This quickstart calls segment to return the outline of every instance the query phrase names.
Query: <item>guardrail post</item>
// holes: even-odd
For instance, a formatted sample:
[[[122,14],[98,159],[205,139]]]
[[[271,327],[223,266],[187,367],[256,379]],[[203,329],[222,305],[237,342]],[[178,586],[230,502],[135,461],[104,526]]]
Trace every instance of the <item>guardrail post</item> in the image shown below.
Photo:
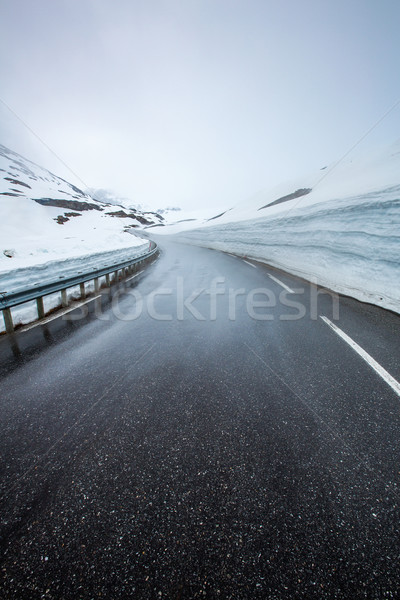
[[[68,307],[68,304],[67,291],[68,290],[64,289],[62,290],[61,291],[61,298],[62,306],[64,307]]]
[[[7,308],[3,309],[3,315],[6,331],[8,333],[12,333],[14,332],[14,328],[12,316],[10,308]]]
[[[8,303],[7,308],[0,308],[3,313],[5,328],[7,333],[13,333],[15,329],[11,311],[11,307],[20,305],[31,300],[36,300],[38,319],[42,319],[45,317],[44,302],[44,297],[50,294],[61,292],[61,302],[63,307],[69,307],[67,292],[67,288],[61,289],[61,286],[75,287],[79,284],[81,297],[84,300],[87,296],[85,286],[85,279],[89,274],[79,272],[73,276],[65,278],[59,277],[65,281],[55,282],[51,282],[40,287],[39,290],[35,289],[24,290],[14,293],[7,297]],[[102,277],[105,277],[105,281],[108,288],[110,288],[112,283],[118,283],[120,278],[125,278],[131,273],[135,273],[141,270],[142,266],[151,260],[151,256],[146,256],[140,255],[135,258],[133,263],[119,263],[125,266],[114,265],[113,270],[108,271],[109,267],[104,266],[102,268],[92,272],[92,277],[97,272],[97,276],[93,277],[95,291],[97,295],[101,290],[100,282]],[[151,251],[155,246],[151,245]]]
[[[45,314],[43,301],[43,297],[40,297],[36,299],[37,308],[38,314],[38,318],[41,319],[45,317]]]

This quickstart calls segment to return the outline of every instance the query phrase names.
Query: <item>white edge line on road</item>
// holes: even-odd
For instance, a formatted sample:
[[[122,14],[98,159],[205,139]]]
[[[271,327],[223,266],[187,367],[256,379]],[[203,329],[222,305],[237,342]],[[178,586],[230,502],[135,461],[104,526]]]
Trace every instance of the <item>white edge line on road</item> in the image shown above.
[[[124,280],[127,282],[133,279],[139,275],[143,272],[143,270],[130,277]]]
[[[293,290],[288,286],[272,275],[270,274],[268,274],[268,276],[282,287],[290,293],[295,293],[294,290]]]
[[[101,297],[101,294],[94,297],[90,298],[75,305],[67,309],[58,311],[54,314],[34,323],[22,327],[17,331],[21,332],[25,332],[37,326],[46,324],[56,319],[61,317],[70,312],[76,309]]]
[[[253,268],[257,268],[256,265],[255,265],[251,263],[246,260],[243,259],[243,263],[244,262],[249,265],[253,267]]]
[[[339,336],[372,367],[379,376],[400,396],[400,383],[395,379],[373,358],[351,338],[325,316],[321,316],[322,320]]]

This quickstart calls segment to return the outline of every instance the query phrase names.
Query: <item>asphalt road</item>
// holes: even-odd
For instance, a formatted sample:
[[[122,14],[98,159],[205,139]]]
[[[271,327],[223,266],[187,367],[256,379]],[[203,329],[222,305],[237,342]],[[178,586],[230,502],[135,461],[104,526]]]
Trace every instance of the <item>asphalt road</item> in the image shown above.
[[[1,488],[0,597],[16,599],[191,599],[396,598],[400,589],[400,395],[321,316],[334,323],[394,378],[400,382],[399,316],[341,296],[338,320],[332,297],[289,275],[220,252],[163,242],[161,258],[137,277],[86,305],[89,312],[83,319],[81,309],[13,337],[0,337]]]

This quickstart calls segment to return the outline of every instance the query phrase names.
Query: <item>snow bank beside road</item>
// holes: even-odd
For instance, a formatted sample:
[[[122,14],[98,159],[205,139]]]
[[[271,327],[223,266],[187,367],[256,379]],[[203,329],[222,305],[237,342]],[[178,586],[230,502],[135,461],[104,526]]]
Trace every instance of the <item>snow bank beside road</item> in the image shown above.
[[[67,258],[46,262],[29,267],[23,267],[9,271],[0,272],[0,292],[7,292],[11,289],[14,293],[37,285],[50,283],[79,274],[89,273],[103,267],[108,267],[137,257],[143,254],[146,254],[149,248],[149,241],[143,243],[134,247],[128,247],[94,253],[82,254],[73,258]]]
[[[154,229],[157,233],[174,233],[178,240],[254,258],[335,291],[400,313],[400,146],[396,145],[376,160],[343,163],[323,180],[321,172],[292,184],[286,184],[267,193],[260,194],[208,222],[178,224],[162,231]],[[305,191],[302,195],[295,197],[296,193]]]
[[[2,250],[0,254],[0,292],[10,293],[42,283],[47,283],[75,274],[118,263],[144,253],[148,247],[148,241],[122,231],[119,220],[106,217],[98,211],[88,211],[72,219],[68,226],[57,224],[53,216],[60,212],[54,207],[44,207],[28,199],[18,198],[19,210],[15,211],[14,199],[2,198],[0,204],[0,226]]]
[[[177,235],[180,240],[261,260],[308,280],[315,280],[320,285],[363,301],[372,303],[400,313],[400,277],[399,269],[400,247],[400,186],[364,197],[356,197],[328,202],[311,207],[294,209],[289,215],[262,218],[187,231]]]
[[[88,273],[93,270],[130,260],[147,253],[149,248],[149,241],[125,235],[123,240],[119,239],[118,235],[102,240],[104,244],[104,250],[100,251],[101,239],[96,247],[96,251],[87,243],[76,247],[74,257],[69,246],[63,253],[52,251],[46,252],[39,258],[43,259],[39,262],[36,254],[32,258],[34,264],[13,269],[0,270],[0,292],[14,292],[35,287],[35,285],[50,283],[56,281],[61,281],[65,278],[82,273]],[[29,323],[37,318],[37,312],[35,303],[31,302],[12,308],[14,325]],[[60,293],[45,297],[45,312],[61,305]],[[68,298],[80,298],[79,288],[69,288],[68,293]],[[93,291],[93,282],[89,282],[85,285],[87,292]],[[5,332],[5,325],[1,317],[0,322],[0,332]],[[132,238],[133,245],[126,244],[125,238]],[[51,256],[55,259],[45,261]],[[83,254],[85,246],[87,251]],[[23,263],[22,258],[18,263]],[[52,240],[46,240],[47,244]]]

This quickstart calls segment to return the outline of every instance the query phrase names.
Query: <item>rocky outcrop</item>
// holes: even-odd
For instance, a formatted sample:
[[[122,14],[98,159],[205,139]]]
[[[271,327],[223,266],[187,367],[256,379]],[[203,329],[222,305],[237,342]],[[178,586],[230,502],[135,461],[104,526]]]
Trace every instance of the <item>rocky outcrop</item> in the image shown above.
[[[77,211],[81,211],[94,210],[102,211],[103,209],[98,205],[87,202],[83,202],[74,200],[70,200],[50,198],[35,198],[34,201],[44,206],[50,206],[69,209]]]

